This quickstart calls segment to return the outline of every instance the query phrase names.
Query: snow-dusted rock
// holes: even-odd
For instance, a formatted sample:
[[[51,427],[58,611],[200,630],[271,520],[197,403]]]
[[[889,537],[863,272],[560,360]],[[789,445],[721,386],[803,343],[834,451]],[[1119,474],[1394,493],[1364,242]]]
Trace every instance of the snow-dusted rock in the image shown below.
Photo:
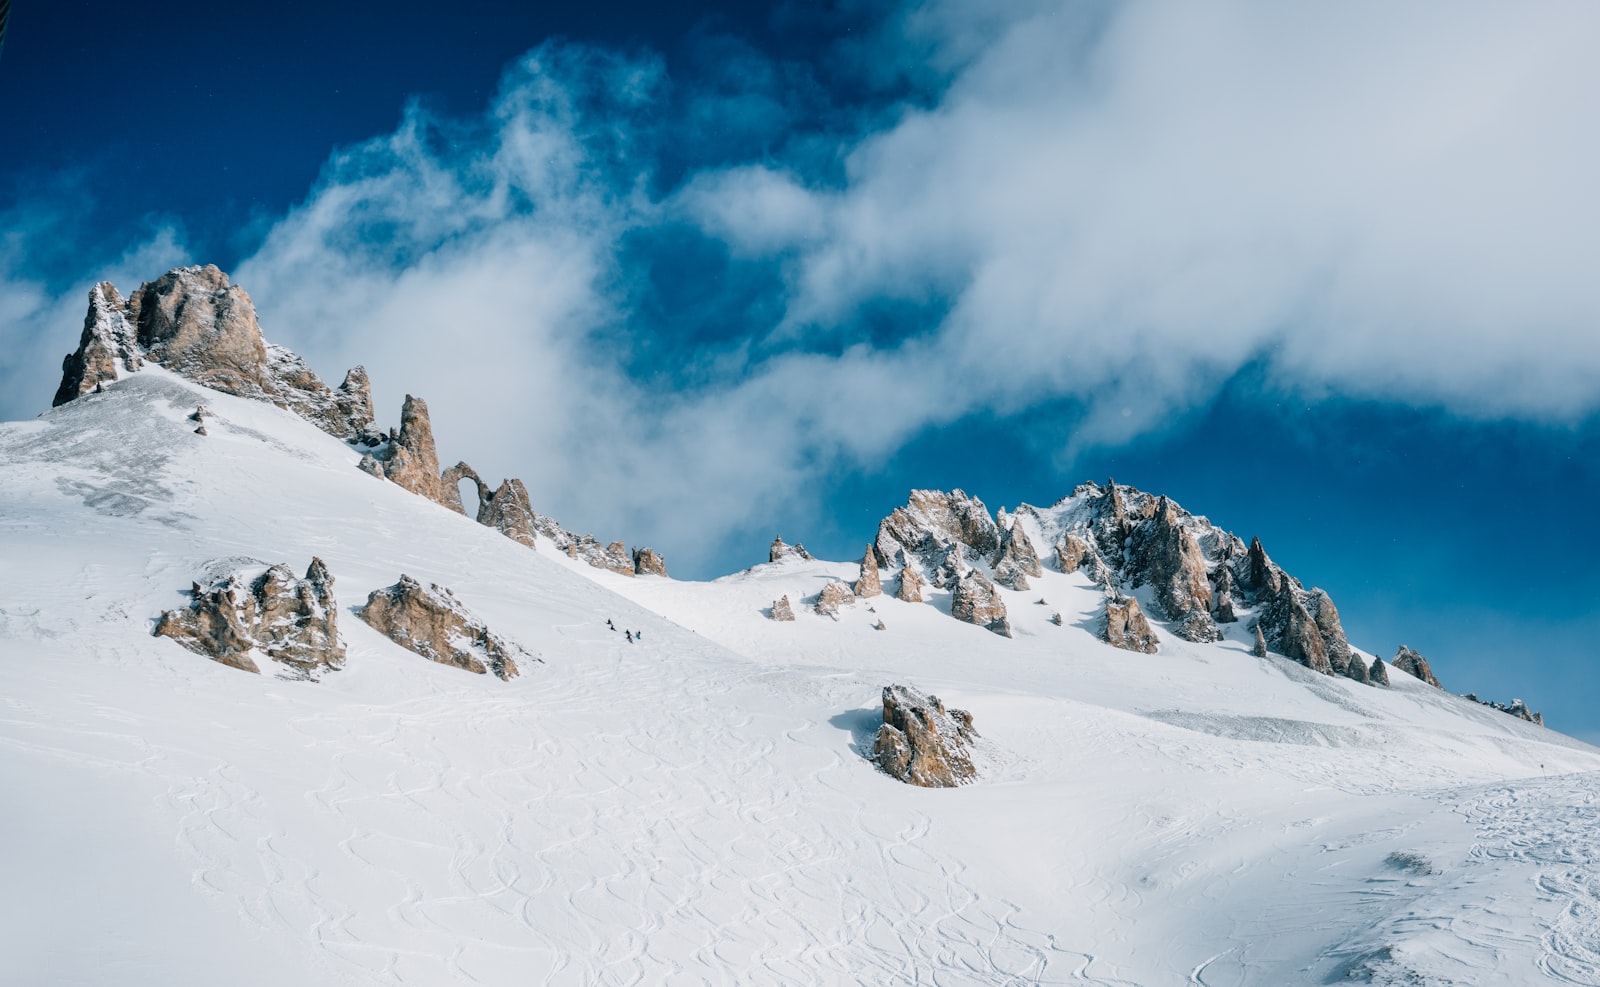
[[[776,621],[794,621],[795,617],[787,594],[772,603],[769,613],[770,619]]]
[[[1265,658],[1268,654],[1268,648],[1260,625],[1258,622],[1254,627],[1254,642],[1251,650],[1252,655],[1258,658]]]
[[[402,407],[400,431],[388,448],[388,454],[383,463],[385,477],[403,488],[442,505],[461,512],[459,493],[452,485],[448,490],[442,481],[435,441],[431,429],[431,419],[425,400],[406,394]]]
[[[1137,601],[1132,596],[1121,599],[1106,598],[1103,618],[1102,639],[1107,643],[1120,649],[1153,655],[1157,650],[1159,641]]]
[[[1390,686],[1387,663],[1379,657],[1375,657],[1369,668],[1369,683],[1375,685]]]
[[[999,524],[1001,545],[992,562],[995,581],[1012,589],[1020,591],[1030,588],[1026,576],[1040,577],[1043,572],[1037,553],[1024,528],[1002,510]]]
[[[240,670],[260,672],[255,656],[280,663],[289,677],[313,678],[342,666],[346,651],[337,631],[337,607],[332,590],[334,580],[321,559],[314,557],[303,579],[297,579],[286,565],[265,566],[252,560],[226,560],[208,573],[205,583],[194,583],[188,608],[163,612],[152,632],[157,636],[169,637],[193,651]]]
[[[520,674],[515,656],[526,654],[520,648],[492,633],[484,623],[469,612],[448,589],[435,584],[426,587],[411,577],[403,574],[396,584],[372,592],[365,605],[355,612],[362,620],[401,646],[432,661],[480,674],[491,672],[503,681]]]
[[[1005,605],[993,583],[980,570],[972,569],[955,581],[952,588],[951,612],[957,619],[986,628],[1004,637],[1012,637],[1012,632]]]
[[[1175,623],[1181,637],[1196,643],[1220,640],[1221,634],[1211,617],[1212,593],[1206,562],[1194,534],[1181,521],[1176,507],[1165,497],[1159,497],[1153,517],[1132,527],[1127,550],[1127,567],[1133,588],[1148,583],[1155,589],[1156,604],[1164,615]]]
[[[1443,688],[1432,672],[1428,662],[1420,653],[1403,644],[1401,644],[1394,658],[1389,661],[1393,666],[1433,686]]]
[[[95,390],[98,385],[119,380],[119,371],[135,371],[143,364],[136,338],[136,333],[126,316],[126,304],[110,281],[94,285],[89,292],[89,306],[77,351],[67,355],[63,363],[62,379],[51,406],[58,406]]]
[[[1057,557],[1057,566],[1060,572],[1069,574],[1077,571],[1087,555],[1093,552],[1093,548],[1087,540],[1076,533],[1068,532],[1062,536],[1055,546]]]
[[[883,722],[875,738],[873,758],[884,772],[906,783],[924,787],[954,787],[971,781],[976,773],[967,749],[977,736],[970,713],[957,709],[947,709],[939,697],[926,695],[907,686],[889,685],[882,690]]]

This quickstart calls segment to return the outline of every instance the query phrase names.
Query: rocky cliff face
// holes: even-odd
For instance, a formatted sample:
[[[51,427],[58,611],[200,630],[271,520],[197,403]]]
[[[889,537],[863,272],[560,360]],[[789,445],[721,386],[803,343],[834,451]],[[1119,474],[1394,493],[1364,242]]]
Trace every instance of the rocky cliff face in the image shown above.
[[[333,579],[322,560],[314,558],[301,580],[285,565],[264,566],[251,560],[227,560],[210,569],[203,582],[194,583],[188,608],[163,612],[152,633],[171,638],[187,648],[228,666],[251,672],[260,672],[257,656],[280,664],[283,677],[314,679],[326,671],[341,668],[346,652],[337,630],[337,607],[332,591]]]
[[[635,548],[632,553],[635,573],[639,575],[655,575],[664,577],[668,575],[664,558],[652,548]]]
[[[402,575],[397,583],[371,593],[365,605],[355,612],[362,620],[399,645],[429,660],[479,674],[491,672],[503,681],[519,675],[516,657],[526,655],[520,648],[492,633],[484,623],[469,612],[449,590],[436,584],[426,587],[411,577]]]
[[[788,545],[784,542],[780,535],[774,538],[769,549],[769,562],[777,562],[785,558],[792,557],[804,560],[809,560],[813,558],[801,544]]]
[[[883,722],[875,739],[873,758],[884,772],[906,783],[926,787],[954,787],[972,781],[976,772],[969,754],[970,744],[978,736],[970,713],[957,709],[947,709],[942,701],[906,686],[890,685],[883,688]]]

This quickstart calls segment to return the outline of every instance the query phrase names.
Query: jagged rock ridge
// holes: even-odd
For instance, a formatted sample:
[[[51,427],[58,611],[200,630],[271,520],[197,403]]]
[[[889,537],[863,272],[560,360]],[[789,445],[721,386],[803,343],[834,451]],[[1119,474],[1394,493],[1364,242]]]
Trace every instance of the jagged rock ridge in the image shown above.
[[[295,579],[292,570],[282,564],[267,566],[254,560],[230,559],[209,566],[205,581],[192,584],[189,607],[162,613],[152,634],[172,638],[185,647],[227,666],[258,673],[257,656],[280,664],[283,677],[316,679],[323,671],[340,669],[346,653],[337,628],[337,607],[332,590],[334,580],[321,558],[313,558],[303,579]]]
[[[1084,574],[1106,593],[1102,616],[1102,638],[1119,647],[1150,654],[1160,642],[1146,615],[1163,619],[1179,638],[1200,643],[1222,640],[1225,626],[1244,621],[1246,640],[1260,636],[1262,651],[1270,650],[1321,672],[1376,684],[1385,682],[1348,643],[1334,602],[1322,589],[1308,588],[1271,561],[1258,539],[1249,544],[1167,499],[1108,481],[1104,486],[1088,483],[1048,509],[1025,504],[992,517],[982,501],[962,491],[918,490],[879,524],[873,548],[880,579],[899,578],[900,599],[920,600],[923,584],[951,592],[953,615],[1004,634],[1008,629],[1003,598],[993,587],[1021,590],[1051,562],[1059,572]]]

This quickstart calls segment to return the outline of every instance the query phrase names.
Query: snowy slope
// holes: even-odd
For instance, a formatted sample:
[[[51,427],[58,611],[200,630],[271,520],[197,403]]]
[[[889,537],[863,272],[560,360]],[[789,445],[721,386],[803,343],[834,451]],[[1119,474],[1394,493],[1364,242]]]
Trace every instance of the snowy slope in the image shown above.
[[[29,422],[0,426],[0,781],[11,795],[0,818],[0,981],[8,984],[881,983],[995,984],[1600,983],[1594,749],[1395,674],[1388,691],[1249,656],[1247,640],[1192,646],[1169,635],[1153,657],[1108,649],[1089,631],[1100,596],[1082,577],[1045,573],[1026,594],[1004,590],[1015,640],[882,596],[821,618],[799,604],[830,578],[854,579],[855,565],[787,559],[708,583],[622,577],[510,539],[355,469],[356,453],[286,411],[204,390],[154,366]],[[209,661],[149,632],[209,560],[239,556],[304,568],[314,554],[333,572],[349,659],[319,683],[250,675]],[[430,663],[390,643],[348,612],[402,573],[447,586],[495,630],[542,658],[509,683]],[[918,790],[887,778],[859,756],[876,726],[878,690],[889,681],[911,682],[973,712],[984,741],[982,781],[956,790]],[[800,613],[793,624],[768,621],[762,610],[786,592]],[[184,418],[200,402],[216,413],[202,438]],[[605,620],[645,633],[630,646]]]

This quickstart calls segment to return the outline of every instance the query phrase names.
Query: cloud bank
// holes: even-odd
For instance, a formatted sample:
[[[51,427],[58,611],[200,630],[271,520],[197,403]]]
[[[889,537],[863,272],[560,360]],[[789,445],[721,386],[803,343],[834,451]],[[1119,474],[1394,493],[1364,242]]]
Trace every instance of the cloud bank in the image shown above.
[[[1250,365],[1285,392],[1365,396],[1478,416],[1573,421],[1600,406],[1600,200],[1589,188],[1600,164],[1600,8],[1582,3],[1503,6],[1018,3],[927,2],[898,9],[865,41],[839,47],[831,69],[880,101],[871,112],[817,112],[816,79],[728,40],[716,79],[670,79],[659,59],[567,45],[542,47],[508,70],[500,92],[479,119],[443,119],[414,106],[397,132],[335,154],[318,185],[233,273],[256,299],[269,335],[301,351],[330,377],[359,361],[373,372],[382,417],[394,419],[403,390],[428,397],[445,456],[526,479],[539,507],[576,527],[655,543],[693,568],[823,491],[837,472],[871,466],[925,431],[979,413],[1019,417],[1042,405],[1079,408],[1071,449],[1112,444],[1165,427]],[[5,294],[35,325],[50,304],[37,290]]]

